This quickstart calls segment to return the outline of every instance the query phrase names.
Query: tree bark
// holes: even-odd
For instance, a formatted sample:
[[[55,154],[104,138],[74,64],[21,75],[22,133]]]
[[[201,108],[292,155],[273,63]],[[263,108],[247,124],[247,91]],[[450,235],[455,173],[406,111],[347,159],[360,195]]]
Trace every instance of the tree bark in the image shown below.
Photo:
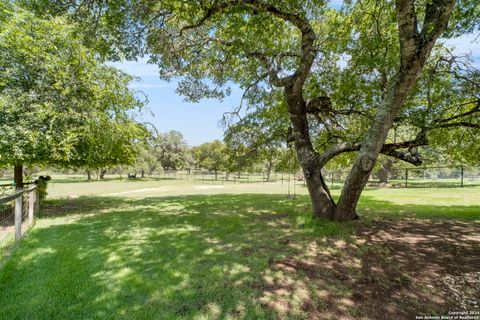
[[[426,62],[437,39],[444,31],[455,3],[455,0],[442,0],[432,1],[426,5],[425,14],[422,31],[418,31],[414,0],[396,0],[396,6],[400,45],[400,67],[394,80],[378,109],[373,122],[365,137],[356,160],[342,190],[340,198],[334,213],[334,220],[349,220],[357,218],[356,207],[361,193],[366,185],[379,154],[395,119],[413,87]]]
[[[273,166],[273,162],[272,160],[268,160],[267,164],[266,181],[266,182],[270,182],[271,174]]]
[[[217,171],[215,168],[214,172],[215,176],[215,181],[217,181]]]
[[[141,171],[141,178],[144,178],[145,176],[145,172],[143,168]]]
[[[91,178],[91,171],[89,170],[86,171],[87,175],[87,180],[89,181],[93,180]]]
[[[394,162],[390,159],[387,159],[385,162],[381,162],[380,165],[381,166],[378,172],[379,180],[380,185],[386,185],[388,182],[388,177],[392,169],[393,163]]]
[[[362,143],[362,146],[355,162],[346,180],[337,206],[334,215],[334,219],[341,221],[357,219],[356,208],[360,195],[367,183],[376,161],[391,128],[394,120],[412,88],[423,65],[415,64],[405,71],[401,72],[387,94],[378,110],[374,121]]]
[[[280,75],[278,66],[269,59],[267,55],[257,51],[248,52],[248,56],[256,59],[263,64],[271,85],[284,88],[284,94],[290,117],[295,147],[306,181],[312,203],[314,216],[328,217],[338,220],[350,220],[357,217],[355,210],[361,192],[365,186],[395,118],[412,88],[436,40],[445,29],[456,0],[431,0],[426,2],[423,12],[421,32],[417,22],[416,4],[414,0],[395,0],[400,47],[400,66],[392,83],[377,109],[376,116],[361,145],[358,156],[346,181],[339,202],[336,207],[322,176],[321,171],[323,163],[313,147],[310,138],[307,113],[316,109],[308,108],[302,94],[305,82],[310,74],[318,50],[315,44],[316,34],[307,17],[284,11],[274,5],[257,0],[232,1],[218,2],[206,9],[195,24],[184,26],[180,32],[200,27],[215,14],[239,6],[252,13],[266,12],[295,26],[301,33],[301,52],[296,70],[289,75]],[[312,100],[312,107],[326,101],[320,98]]]
[[[107,172],[107,170],[103,169],[100,171],[100,179],[103,180],[105,176],[105,175]]]
[[[23,165],[21,164],[16,164],[14,167],[14,182],[17,190],[18,189],[23,189],[24,185],[23,180]]]
[[[284,91],[285,97],[289,111],[295,148],[297,153],[298,159],[304,174],[312,205],[312,213],[314,217],[328,218],[332,218],[335,208],[335,204],[325,183],[321,171],[322,167],[318,155],[315,151],[311,142],[306,109],[306,103],[301,93],[295,93],[293,88],[286,87]]]

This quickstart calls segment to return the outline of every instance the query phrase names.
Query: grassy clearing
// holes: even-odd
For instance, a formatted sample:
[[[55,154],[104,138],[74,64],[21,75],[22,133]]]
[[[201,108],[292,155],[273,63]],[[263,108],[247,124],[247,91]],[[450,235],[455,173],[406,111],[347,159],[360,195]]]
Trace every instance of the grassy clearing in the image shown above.
[[[54,183],[49,193],[55,198],[47,203],[44,212],[29,236],[4,264],[0,272],[0,292],[1,318],[8,319],[305,319],[332,319],[340,316],[346,319],[378,319],[381,314],[391,313],[391,319],[408,319],[417,313],[444,312],[449,303],[440,291],[431,274],[422,273],[431,265],[445,266],[444,260],[426,262],[421,260],[425,253],[411,251],[413,246],[382,237],[385,230],[389,233],[426,235],[425,250],[431,250],[442,238],[451,241],[443,245],[434,256],[452,260],[461,251],[461,257],[480,257],[479,240],[462,240],[460,235],[479,235],[480,205],[479,188],[457,189],[369,189],[363,195],[359,209],[364,218],[361,222],[337,223],[310,219],[308,196],[302,195],[295,201],[286,200],[285,187],[278,184],[226,185],[222,188],[194,188],[197,184],[175,184],[171,181],[124,182],[107,181],[103,182]],[[428,224],[400,225],[404,217],[428,219]],[[468,266],[477,265],[476,260],[459,261],[468,272]],[[379,218],[395,221],[389,224],[378,224]],[[422,271],[409,269],[414,260]],[[65,194],[75,194],[79,198],[61,199]],[[305,189],[299,188],[297,192],[305,194]],[[455,219],[455,225],[444,225]]]
[[[273,318],[274,314],[255,302],[257,292],[254,288],[258,275],[267,268],[269,259],[278,258],[289,252],[281,249],[281,240],[299,236],[299,230],[275,226],[276,215],[294,212],[296,205],[278,197],[237,196],[192,196],[172,198],[132,200],[110,199],[79,199],[66,208],[58,202],[60,212],[70,211],[70,215],[40,219],[36,228],[6,264],[0,278],[0,285],[2,312],[5,318],[58,318],[141,319],[191,317],[223,318],[228,315],[242,314],[251,318]],[[247,256],[250,249],[256,252]]]
[[[480,187],[459,188],[369,188],[364,191],[359,208],[359,212],[369,218],[374,217],[378,218],[387,216],[394,217],[448,218],[455,219],[480,220],[479,214],[480,202]],[[185,195],[244,194],[271,194],[286,195],[289,191],[288,184],[274,183],[235,184],[231,183],[206,183],[202,181],[170,180],[121,180],[94,181],[90,182],[80,181],[73,183],[68,183],[69,180],[60,180],[54,179],[49,188],[49,198],[60,199],[65,197],[74,198],[85,196],[103,196],[129,198],[159,197]],[[294,188],[297,195],[308,195],[308,190],[299,182]],[[339,197],[340,189],[332,189],[332,195]],[[293,194],[293,183],[290,183],[290,194]]]
[[[59,182],[55,180],[49,186],[49,194],[51,198],[56,198],[69,197],[73,198],[81,196],[112,196],[117,197],[140,198],[155,196],[157,197],[170,196],[200,194],[220,194],[225,193],[229,194],[250,193],[283,193],[288,191],[288,187],[279,183],[259,183],[251,184],[215,181],[209,180],[176,180],[172,179],[158,180],[116,180],[96,181],[79,181],[75,183],[66,183],[62,181]],[[300,192],[306,192],[303,187],[297,185],[296,190]]]

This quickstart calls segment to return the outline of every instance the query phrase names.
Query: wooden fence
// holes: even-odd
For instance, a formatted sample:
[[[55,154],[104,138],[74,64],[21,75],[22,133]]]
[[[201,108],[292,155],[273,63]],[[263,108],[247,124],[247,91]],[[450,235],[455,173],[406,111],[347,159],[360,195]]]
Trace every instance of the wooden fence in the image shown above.
[[[20,240],[32,224],[39,211],[39,194],[37,185],[31,185],[27,188],[14,190],[9,194],[0,197],[0,222],[2,226],[2,232],[8,232],[9,228],[8,227],[13,221],[15,238],[16,241]],[[25,230],[22,230],[22,223],[26,226]]]

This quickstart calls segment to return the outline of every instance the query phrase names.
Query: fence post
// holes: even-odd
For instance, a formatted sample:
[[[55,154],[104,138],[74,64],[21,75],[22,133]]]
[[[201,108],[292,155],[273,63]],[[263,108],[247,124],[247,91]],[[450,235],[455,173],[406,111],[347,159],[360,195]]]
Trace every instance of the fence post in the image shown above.
[[[20,240],[22,235],[21,233],[22,215],[23,196],[21,193],[15,200],[15,239],[16,241]]]
[[[34,215],[35,194],[35,188],[33,188],[29,193],[29,208],[28,215],[29,223],[31,224],[33,223]]]
[[[464,183],[464,167],[462,164],[461,169],[461,186],[463,189]]]

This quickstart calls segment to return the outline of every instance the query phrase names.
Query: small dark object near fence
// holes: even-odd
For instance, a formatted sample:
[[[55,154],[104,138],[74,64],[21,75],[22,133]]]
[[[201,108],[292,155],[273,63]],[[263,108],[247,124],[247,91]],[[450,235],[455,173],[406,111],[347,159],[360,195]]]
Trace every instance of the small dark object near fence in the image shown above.
[[[128,174],[128,179],[136,179],[137,174],[136,173],[134,174]]]
[[[38,189],[38,193],[40,201],[42,201],[46,199],[48,193],[47,192],[47,185],[49,180],[50,182],[51,178],[51,177],[47,175],[48,176],[39,176],[39,178],[33,182],[35,183],[33,184],[37,185]]]

